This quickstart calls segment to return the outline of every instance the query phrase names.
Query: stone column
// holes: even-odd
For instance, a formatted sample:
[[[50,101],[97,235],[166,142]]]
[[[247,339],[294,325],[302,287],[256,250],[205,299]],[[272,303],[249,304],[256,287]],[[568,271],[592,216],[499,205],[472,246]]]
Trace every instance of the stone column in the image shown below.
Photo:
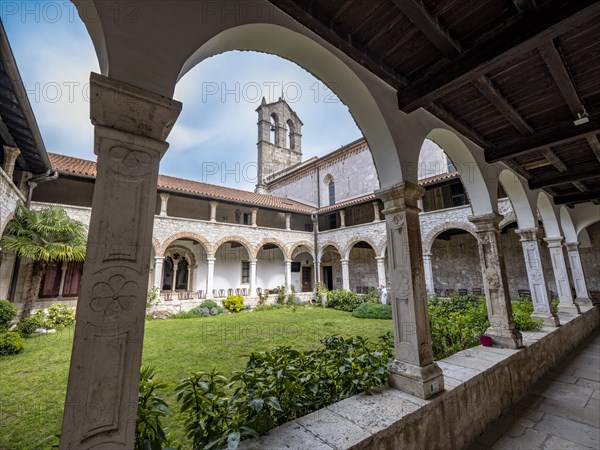
[[[342,270],[342,288],[345,290],[350,290],[349,269],[349,259],[341,259],[340,262],[341,262]]]
[[[381,220],[380,215],[379,207],[379,203],[375,201],[376,202],[372,202],[373,207],[374,211],[374,222],[378,222]]]
[[[249,266],[250,264],[250,274],[249,287],[250,295],[252,296],[256,296],[257,272],[257,260],[255,259],[250,259]]]
[[[424,272],[425,278],[426,289],[427,295],[434,295],[435,293],[434,282],[432,268],[432,253],[426,252],[428,253],[423,253]]]
[[[286,230],[290,230],[291,228],[291,214],[289,213],[285,213],[285,224]]]
[[[177,277],[179,261],[173,260],[173,266],[172,283],[171,290],[173,293],[176,289],[177,281]]]
[[[58,300],[62,299],[64,290],[64,286],[67,268],[68,267],[68,263],[67,262],[63,262],[61,266],[61,277],[59,285]]]
[[[161,205],[160,212],[160,216],[166,217],[168,216],[167,212],[168,202],[170,195],[171,194],[165,193],[160,193]]]
[[[377,256],[376,258],[378,278],[378,284],[380,288],[385,286],[387,285],[385,269],[385,257],[381,256]]]
[[[197,265],[189,265],[188,268],[188,291],[195,291],[195,277]]]
[[[585,308],[586,311],[593,306],[589,294],[585,278],[581,261],[578,242],[566,243],[567,253],[570,265],[576,292],[576,297],[575,302],[581,309]]]
[[[344,210],[340,210],[339,212],[340,218],[340,228],[344,228],[346,226],[345,217],[345,212]]]
[[[10,285],[15,262],[15,254],[7,252],[2,252],[1,256],[0,271],[0,299],[7,299],[9,294]]]
[[[292,260],[285,260],[285,280],[286,286],[290,291],[292,283],[291,278],[292,277],[291,272]]]
[[[206,299],[210,299],[214,298],[213,292],[214,286],[213,282],[214,278],[215,257],[207,257],[207,270],[206,293]]]
[[[392,305],[395,351],[395,359],[390,368],[390,386],[422,398],[427,398],[445,389],[442,371],[433,360],[430,329],[427,312],[427,299],[423,274],[422,248],[417,201],[424,193],[424,189],[413,183],[403,182],[388,188],[377,191],[376,195],[383,201],[386,224],[388,248],[388,262],[391,286],[389,293],[389,300]]]
[[[162,281],[162,277],[163,263],[164,257],[162,256],[156,256],[155,258],[154,273],[154,287],[159,289],[159,293],[162,289],[163,284]]]
[[[257,227],[257,215],[258,209],[256,208],[252,208],[251,211],[252,215],[252,219],[251,226],[253,227]]]
[[[559,317],[564,316],[567,321],[569,317],[580,314],[580,310],[578,306],[574,301],[568,276],[567,268],[564,256],[562,243],[563,239],[561,235],[557,237],[544,238],[548,245],[559,298],[559,303],[558,307]]]
[[[80,297],[77,306],[76,323],[59,449],[63,450],[89,448],[118,450],[133,449],[148,285],[159,162],[169,145],[165,141],[181,109],[180,103],[131,85],[92,73],[90,92],[91,119],[95,127],[94,149],[97,156],[97,170]]]
[[[3,147],[4,154],[4,158],[3,169],[10,179],[12,180],[13,175],[16,161],[21,152],[18,148],[5,145]]]
[[[551,301],[541,261],[539,242],[537,235],[537,228],[514,230],[520,237],[523,248],[525,263],[534,310],[531,316],[534,320],[542,319],[545,326],[555,327],[560,325],[558,318],[551,310]]]
[[[210,221],[212,222],[216,222],[216,214],[217,210],[218,202],[214,201],[211,201],[210,204]]]
[[[503,216],[492,213],[478,216],[467,217],[475,226],[487,306],[487,310],[490,326],[486,331],[486,335],[492,337],[494,346],[501,347],[518,348],[522,347],[522,336],[516,328],[514,321],[505,268],[500,244],[498,224]]]

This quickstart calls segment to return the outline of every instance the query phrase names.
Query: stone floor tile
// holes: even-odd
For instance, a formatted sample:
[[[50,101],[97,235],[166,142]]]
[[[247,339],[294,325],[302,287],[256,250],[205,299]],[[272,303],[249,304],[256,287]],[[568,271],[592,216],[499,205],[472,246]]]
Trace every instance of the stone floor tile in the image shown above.
[[[565,383],[574,384],[580,379],[571,375],[565,375],[561,373],[557,373],[559,374],[548,374],[548,378],[552,380],[555,380],[560,381]]]
[[[599,399],[600,401],[600,390],[595,390],[593,394],[592,393],[592,398],[595,399]]]
[[[237,449],[244,450],[279,450],[283,449],[290,450],[304,450],[308,449],[315,450],[333,450],[333,447],[326,444],[294,421],[281,426],[270,432],[267,436],[249,441],[243,441]]]
[[[502,437],[491,446],[491,450],[530,450],[539,448],[546,439],[548,435],[545,433],[532,429],[523,428],[523,432],[519,435],[513,437],[506,434]]]
[[[586,408],[595,408],[599,410],[600,410],[600,399],[591,397],[586,406]]]
[[[325,408],[315,412],[296,420],[296,422],[325,443],[334,448],[349,448],[372,435],[368,431],[330,409]]]
[[[600,382],[589,380],[584,378],[580,378],[575,384],[579,386],[585,387],[594,390],[600,390]]]
[[[565,402],[547,398],[538,406],[538,410],[545,413],[586,424],[597,427],[600,426],[600,409],[596,410],[586,407],[582,408],[582,407],[572,405]]]
[[[566,440],[556,436],[551,436],[546,440],[541,448],[545,450],[591,450],[590,447],[583,446],[579,444]]]
[[[557,436],[572,442],[592,448],[598,448],[600,445],[600,429],[584,424],[549,414],[545,414],[541,421],[535,425],[534,429],[543,432]]]
[[[558,381],[553,381],[550,385],[541,387],[536,386],[533,391],[534,392],[544,397],[553,399],[580,406],[585,406],[593,393],[592,389],[565,383]]]
[[[596,370],[591,369],[577,368],[573,373],[573,375],[579,378],[584,378],[588,380],[593,381],[600,382],[600,368],[596,368]]]
[[[481,373],[481,370],[470,368],[465,367],[461,365],[452,364],[445,361],[438,361],[438,366],[442,369],[445,379],[448,377],[465,382],[473,378]]]

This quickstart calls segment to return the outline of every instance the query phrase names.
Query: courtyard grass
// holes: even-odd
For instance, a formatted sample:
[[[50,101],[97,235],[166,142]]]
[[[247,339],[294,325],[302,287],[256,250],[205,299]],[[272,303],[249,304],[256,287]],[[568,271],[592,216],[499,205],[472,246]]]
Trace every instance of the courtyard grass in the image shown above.
[[[278,346],[289,346],[299,350],[317,349],[320,339],[328,335],[363,336],[372,340],[393,328],[391,321],[352,318],[351,313],[321,308],[283,308],[266,311],[222,315],[214,317],[146,322],[144,342],[143,364],[155,366],[160,379],[174,384],[194,371],[208,371],[215,368],[229,375],[231,371],[244,368],[247,360],[246,355],[253,351],[270,350]],[[45,438],[59,433],[62,416],[73,333],[73,328],[69,327],[54,334],[33,337],[27,340],[25,351],[21,354],[0,359],[0,449],[27,449],[50,448],[55,439],[41,443]],[[176,440],[183,444],[183,426],[172,388],[163,393],[170,407],[171,415],[166,424]]]

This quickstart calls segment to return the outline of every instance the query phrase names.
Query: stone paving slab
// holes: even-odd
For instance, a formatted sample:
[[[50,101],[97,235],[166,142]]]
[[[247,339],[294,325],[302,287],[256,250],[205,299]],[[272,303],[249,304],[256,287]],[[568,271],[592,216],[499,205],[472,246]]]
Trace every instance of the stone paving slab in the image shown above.
[[[549,414],[545,414],[541,421],[535,425],[535,429],[566,439],[572,442],[592,448],[600,448],[600,429],[595,427],[559,417]]]
[[[321,450],[334,450],[334,448],[326,444],[308,431],[303,427],[294,422],[290,422],[281,426],[276,429],[271,431],[269,435],[249,441],[242,441],[238,449],[243,450],[304,450],[308,449]]]

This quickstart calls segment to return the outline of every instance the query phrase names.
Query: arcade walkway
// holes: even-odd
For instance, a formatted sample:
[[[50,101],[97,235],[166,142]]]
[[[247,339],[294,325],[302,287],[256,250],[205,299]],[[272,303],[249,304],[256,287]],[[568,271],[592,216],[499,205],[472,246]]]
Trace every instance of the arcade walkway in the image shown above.
[[[512,408],[510,412],[492,424],[488,428],[468,450],[491,449],[495,450],[540,449],[600,449],[600,333],[596,332],[578,352],[567,358],[535,385],[530,394]]]

